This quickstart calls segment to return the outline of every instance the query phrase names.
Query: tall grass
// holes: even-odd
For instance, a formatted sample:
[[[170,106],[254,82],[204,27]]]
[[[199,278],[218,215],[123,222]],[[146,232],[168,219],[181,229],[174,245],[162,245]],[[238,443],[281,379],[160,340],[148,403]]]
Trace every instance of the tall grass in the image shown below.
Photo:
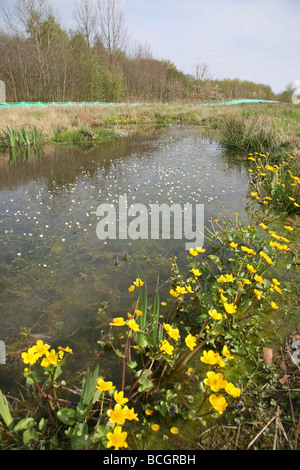
[[[8,126],[5,132],[5,129],[3,132],[5,136],[7,144],[9,148],[14,148],[23,146],[40,145],[42,136],[42,131],[38,130],[35,126],[31,130],[27,130],[23,127],[20,129],[10,129]]]
[[[224,116],[220,120],[216,130],[216,136],[222,147],[226,149],[227,151],[236,153],[255,152],[260,152],[278,153],[282,146],[276,127],[267,119],[263,116],[256,118],[247,118],[240,115],[231,114],[229,113]]]

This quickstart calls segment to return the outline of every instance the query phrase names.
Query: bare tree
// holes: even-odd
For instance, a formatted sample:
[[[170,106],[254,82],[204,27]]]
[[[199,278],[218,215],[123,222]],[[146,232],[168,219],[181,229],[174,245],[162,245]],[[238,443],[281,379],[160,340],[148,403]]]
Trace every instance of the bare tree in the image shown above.
[[[75,3],[75,7],[73,13],[73,17],[77,25],[77,29],[79,33],[83,35],[86,40],[88,47],[92,45],[95,34],[96,28],[96,14],[95,5],[89,0],[80,0],[79,4]]]
[[[100,31],[100,37],[103,44],[109,54],[111,62],[114,63],[117,50],[123,51],[126,45],[128,36],[125,24],[124,12],[121,6],[120,0],[97,0],[98,13],[97,18]]]

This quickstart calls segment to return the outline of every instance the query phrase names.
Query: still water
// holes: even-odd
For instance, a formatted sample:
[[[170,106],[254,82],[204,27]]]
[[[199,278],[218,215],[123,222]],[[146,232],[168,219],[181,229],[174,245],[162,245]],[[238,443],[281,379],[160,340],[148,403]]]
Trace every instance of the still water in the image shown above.
[[[7,155],[0,156],[0,340],[5,341],[8,354],[6,365],[1,367],[0,388],[5,390],[22,370],[19,353],[26,347],[24,340],[28,334],[42,338],[52,346],[70,346],[74,352],[74,368],[83,370],[97,362],[104,371],[112,366],[109,360],[98,352],[97,343],[103,330],[107,329],[110,318],[126,314],[132,303],[128,288],[139,275],[147,283],[149,291],[154,290],[158,279],[162,283],[169,279],[172,260],[176,255],[183,266],[186,260],[185,240],[100,240],[95,233],[99,218],[96,213],[97,207],[104,203],[118,205],[119,196],[127,195],[128,205],[135,203],[148,204],[203,204],[206,225],[211,218],[232,218],[237,211],[245,218],[246,197],[249,182],[247,169],[242,161],[233,161],[213,142],[203,139],[194,129],[171,127],[120,139],[112,143],[89,149],[57,147],[45,148],[43,156],[13,165],[8,163]],[[117,365],[113,371],[117,375]]]

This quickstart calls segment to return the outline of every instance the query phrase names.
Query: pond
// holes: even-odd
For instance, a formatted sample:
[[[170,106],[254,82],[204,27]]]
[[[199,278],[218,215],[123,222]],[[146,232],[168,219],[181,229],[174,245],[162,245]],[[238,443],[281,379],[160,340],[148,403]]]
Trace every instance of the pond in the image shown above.
[[[139,203],[147,207],[151,204],[204,204],[205,225],[212,218],[233,218],[236,211],[246,218],[246,195],[249,183],[248,172],[244,161],[227,157],[216,142],[204,139],[196,130],[183,127],[170,127],[120,138],[114,142],[87,149],[71,147],[51,147],[43,149],[43,154],[39,159],[31,158],[18,164],[8,163],[8,155],[0,156],[0,270],[0,315],[1,319],[0,340],[5,341],[9,353],[6,364],[1,366],[0,389],[9,390],[16,379],[22,381],[22,366],[19,353],[26,347],[22,341],[26,335],[42,338],[54,347],[68,345],[75,353],[70,366],[71,371],[83,371],[99,362],[101,374],[118,377],[119,371],[115,359],[99,352],[97,342],[113,317],[126,314],[131,305],[131,296],[127,289],[139,275],[147,283],[149,292],[154,291],[158,279],[162,283],[168,280],[174,255],[183,266],[187,261],[186,240],[173,238],[166,240],[100,239],[95,232],[100,218],[96,214],[98,205],[105,203],[117,206],[120,196],[127,196],[128,205]]]

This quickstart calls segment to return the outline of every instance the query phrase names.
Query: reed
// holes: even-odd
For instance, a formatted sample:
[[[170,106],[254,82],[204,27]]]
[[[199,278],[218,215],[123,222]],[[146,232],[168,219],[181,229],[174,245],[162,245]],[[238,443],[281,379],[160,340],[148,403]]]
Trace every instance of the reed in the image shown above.
[[[5,136],[7,145],[10,149],[23,146],[32,146],[30,145],[36,146],[41,143],[42,135],[42,131],[37,129],[35,126],[32,129],[28,130],[23,127],[20,129],[12,129],[8,127],[3,132]]]

